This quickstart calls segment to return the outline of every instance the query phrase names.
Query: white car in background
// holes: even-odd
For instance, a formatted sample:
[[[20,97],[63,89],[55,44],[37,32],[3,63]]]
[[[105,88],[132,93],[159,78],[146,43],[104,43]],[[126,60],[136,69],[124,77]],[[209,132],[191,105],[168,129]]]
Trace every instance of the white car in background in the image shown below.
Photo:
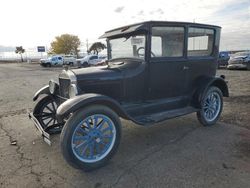
[[[228,62],[228,64],[227,68],[230,69],[246,69],[250,70],[250,51],[246,51],[244,52],[240,52],[233,54],[230,58]]]
[[[72,56],[68,55],[63,56],[61,55],[56,55],[52,56],[46,59],[41,59],[40,61],[40,65],[45,67],[58,66],[68,65],[72,66],[76,65],[76,58]]]
[[[86,55],[88,56],[83,57],[85,58],[77,59],[77,63],[78,67],[85,67],[94,66],[101,65],[103,60],[104,62],[107,57],[103,55]]]

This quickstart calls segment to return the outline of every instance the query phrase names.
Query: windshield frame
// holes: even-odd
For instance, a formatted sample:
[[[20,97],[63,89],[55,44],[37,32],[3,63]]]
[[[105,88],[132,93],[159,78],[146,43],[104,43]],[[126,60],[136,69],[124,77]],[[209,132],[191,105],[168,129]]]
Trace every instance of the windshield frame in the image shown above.
[[[108,56],[108,60],[121,59],[134,59],[146,61],[147,56],[148,44],[148,34],[145,32],[132,32],[134,33],[129,33],[125,35],[120,35],[115,37],[111,37],[106,39],[107,43],[107,50]],[[128,38],[128,39],[133,36],[137,36],[139,35],[143,35],[145,37],[144,52],[144,56],[143,58],[137,57],[130,57],[132,56],[125,57],[111,58],[112,57],[111,53],[112,55],[111,49],[110,40],[122,38]]]

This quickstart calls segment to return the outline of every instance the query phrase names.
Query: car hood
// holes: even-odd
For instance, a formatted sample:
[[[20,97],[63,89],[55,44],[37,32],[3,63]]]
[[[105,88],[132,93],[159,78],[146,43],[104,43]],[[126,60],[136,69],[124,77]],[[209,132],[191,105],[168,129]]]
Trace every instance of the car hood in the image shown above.
[[[142,60],[121,59],[116,60],[108,63],[109,64],[104,66],[90,67],[77,69],[73,69],[71,70],[74,74],[76,76],[77,80],[78,83],[82,82],[87,83],[95,83],[105,81],[117,81],[123,79],[126,75],[134,70],[142,64]]]
[[[101,66],[99,67],[90,67],[78,69],[75,69],[71,70],[75,75],[77,79],[78,82],[82,81],[87,82],[91,81],[92,82],[100,81],[110,79],[108,80],[117,79],[117,77],[121,77],[121,73],[115,70],[112,70],[110,69],[106,66]]]

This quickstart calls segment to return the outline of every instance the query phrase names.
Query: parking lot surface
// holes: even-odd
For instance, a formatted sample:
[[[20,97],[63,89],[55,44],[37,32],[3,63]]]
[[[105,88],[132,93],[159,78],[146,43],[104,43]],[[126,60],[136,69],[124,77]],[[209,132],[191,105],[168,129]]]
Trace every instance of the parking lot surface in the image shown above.
[[[221,121],[212,127],[203,127],[197,122],[195,114],[166,121],[152,127],[141,127],[123,119],[122,140],[117,153],[107,166],[92,172],[87,173],[71,168],[64,160],[60,152],[59,143],[59,134],[52,137],[53,143],[51,147],[44,143],[32,123],[28,118],[28,112],[33,109],[34,104],[32,100],[33,94],[51,79],[56,79],[62,68],[44,68],[36,64],[0,64],[0,166],[0,187],[91,187],[95,188],[108,187],[226,187],[240,188],[250,187],[250,78],[250,71],[237,71],[219,70],[217,74],[224,74],[229,82],[231,98],[226,98]]]

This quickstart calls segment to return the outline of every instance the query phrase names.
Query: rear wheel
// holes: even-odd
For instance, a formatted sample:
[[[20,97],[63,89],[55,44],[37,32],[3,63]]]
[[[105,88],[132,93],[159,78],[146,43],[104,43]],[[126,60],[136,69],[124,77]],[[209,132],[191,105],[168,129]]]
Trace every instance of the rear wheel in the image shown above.
[[[86,171],[90,171],[105,165],[111,158],[117,150],[118,146],[120,142],[121,132],[121,126],[120,120],[116,113],[109,108],[103,106],[95,105],[77,111],[73,113],[73,114],[66,123],[63,129],[60,140],[61,144],[61,148],[63,155],[65,159],[69,164],[75,168],[82,169]]]
[[[84,62],[83,65],[83,67],[88,67],[88,63],[86,62]]]
[[[200,123],[204,125],[205,126],[210,126],[215,124],[219,118],[221,114],[223,106],[223,96],[221,91],[219,88],[212,86],[207,91],[201,102],[201,109],[198,113],[197,111],[197,117]]]

